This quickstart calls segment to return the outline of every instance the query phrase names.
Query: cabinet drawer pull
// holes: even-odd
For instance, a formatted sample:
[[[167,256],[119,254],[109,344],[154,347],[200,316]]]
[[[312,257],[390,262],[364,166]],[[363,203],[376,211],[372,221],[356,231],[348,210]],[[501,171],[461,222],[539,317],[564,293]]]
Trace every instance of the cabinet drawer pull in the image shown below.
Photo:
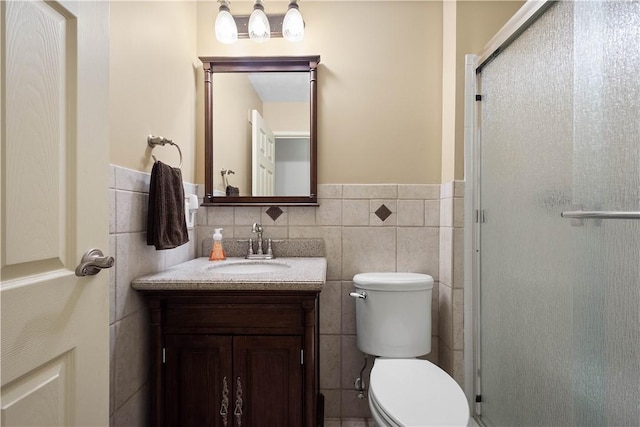
[[[237,427],[241,427],[242,419],[242,410],[243,406],[242,391],[242,387],[240,377],[238,377],[236,387],[236,403],[234,413],[236,420]]]
[[[223,389],[221,406],[220,413],[221,417],[222,415],[223,425],[225,427],[227,427],[228,423],[227,419],[228,411],[228,402],[229,404],[228,393],[229,395],[227,380],[226,375],[223,379]]]

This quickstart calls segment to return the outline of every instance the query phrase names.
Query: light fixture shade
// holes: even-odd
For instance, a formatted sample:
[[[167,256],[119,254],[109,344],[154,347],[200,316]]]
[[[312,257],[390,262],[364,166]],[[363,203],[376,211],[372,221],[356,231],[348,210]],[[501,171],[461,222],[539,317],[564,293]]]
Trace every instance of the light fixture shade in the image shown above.
[[[284,38],[289,41],[294,42],[303,40],[304,36],[304,23],[302,15],[299,11],[298,6],[294,1],[292,1],[286,14],[283,21],[282,32]]]
[[[217,40],[225,44],[231,44],[237,41],[238,37],[238,32],[237,27],[235,21],[233,17],[228,10],[223,10],[221,5],[220,10],[216,18],[215,25],[215,31]]]
[[[269,40],[271,31],[269,21],[267,16],[264,12],[264,8],[261,0],[255,0],[254,9],[249,18],[248,29],[250,39],[259,42],[264,42]]]

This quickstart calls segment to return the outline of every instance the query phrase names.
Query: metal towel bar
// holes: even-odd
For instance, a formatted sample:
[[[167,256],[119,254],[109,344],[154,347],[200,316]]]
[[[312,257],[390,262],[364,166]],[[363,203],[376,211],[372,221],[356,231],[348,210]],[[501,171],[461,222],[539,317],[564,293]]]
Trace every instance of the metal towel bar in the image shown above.
[[[180,158],[180,162],[178,168],[181,168],[183,160],[182,153],[180,147],[175,143],[171,140],[160,136],[155,136],[149,135],[147,139],[147,143],[152,149],[156,146],[159,145],[163,146],[167,144],[171,145],[176,147],[179,153]],[[158,161],[153,154],[152,154],[154,161]]]

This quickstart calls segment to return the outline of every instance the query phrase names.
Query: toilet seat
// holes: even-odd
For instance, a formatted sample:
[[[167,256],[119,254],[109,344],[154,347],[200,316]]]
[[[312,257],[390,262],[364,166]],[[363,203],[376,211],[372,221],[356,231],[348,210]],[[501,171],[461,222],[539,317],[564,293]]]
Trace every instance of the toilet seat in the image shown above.
[[[460,387],[445,371],[428,361],[415,359],[389,359],[377,358],[370,374],[369,402],[372,414],[379,425],[415,427],[422,426],[457,426],[466,427],[469,420],[469,408],[465,395]]]

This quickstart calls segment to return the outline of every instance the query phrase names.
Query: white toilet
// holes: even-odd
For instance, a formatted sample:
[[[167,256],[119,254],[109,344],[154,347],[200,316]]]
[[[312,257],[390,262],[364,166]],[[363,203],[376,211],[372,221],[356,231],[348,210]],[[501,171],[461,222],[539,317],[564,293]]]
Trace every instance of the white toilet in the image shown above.
[[[353,279],[356,291],[350,294],[356,298],[357,345],[360,351],[376,357],[370,376],[368,399],[373,418],[379,426],[467,426],[469,421],[469,408],[466,397],[457,383],[444,370],[428,361],[415,358],[431,352],[431,296],[433,285],[433,278],[425,273],[358,273]]]

